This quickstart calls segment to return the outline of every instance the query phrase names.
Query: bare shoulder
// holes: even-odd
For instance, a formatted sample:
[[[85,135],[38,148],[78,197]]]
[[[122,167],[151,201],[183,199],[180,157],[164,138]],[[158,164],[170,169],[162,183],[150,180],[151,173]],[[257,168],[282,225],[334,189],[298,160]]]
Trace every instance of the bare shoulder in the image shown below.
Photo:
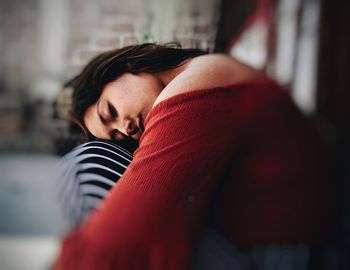
[[[204,89],[208,89],[231,84],[244,80],[248,75],[251,76],[257,71],[249,67],[238,62],[228,55],[222,54],[210,54],[197,57],[191,60],[183,72],[176,77],[172,82],[167,85],[155,101],[154,106],[167,99],[182,93]]]

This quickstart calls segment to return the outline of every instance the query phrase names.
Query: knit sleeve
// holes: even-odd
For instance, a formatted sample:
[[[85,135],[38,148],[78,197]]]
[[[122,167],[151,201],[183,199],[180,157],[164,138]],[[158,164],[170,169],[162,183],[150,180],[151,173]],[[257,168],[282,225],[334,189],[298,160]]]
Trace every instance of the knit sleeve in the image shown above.
[[[243,107],[247,104],[238,97],[232,97],[229,89],[216,89],[178,95],[159,104],[152,110],[145,123],[146,128],[133,161],[112,191],[101,211],[95,213],[80,229],[65,240],[61,253],[56,265],[56,269],[144,269],[158,270],[165,269],[188,269],[194,243],[206,217],[211,196],[226,169],[230,166],[232,155],[240,143],[241,131],[246,121]],[[231,111],[235,104],[239,113]]]

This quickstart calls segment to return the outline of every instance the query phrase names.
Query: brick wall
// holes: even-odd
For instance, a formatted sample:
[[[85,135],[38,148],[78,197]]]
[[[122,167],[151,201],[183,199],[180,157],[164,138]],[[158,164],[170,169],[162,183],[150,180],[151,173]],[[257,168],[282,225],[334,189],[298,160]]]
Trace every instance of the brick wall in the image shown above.
[[[84,65],[97,54],[106,50],[143,42],[163,42],[178,41],[182,43],[183,47],[194,47],[206,50],[211,50],[213,46],[216,29],[216,17],[218,13],[218,0],[180,0],[176,1],[166,0],[102,0],[98,2],[90,0],[71,0],[71,28],[67,57],[67,77],[74,75]]]

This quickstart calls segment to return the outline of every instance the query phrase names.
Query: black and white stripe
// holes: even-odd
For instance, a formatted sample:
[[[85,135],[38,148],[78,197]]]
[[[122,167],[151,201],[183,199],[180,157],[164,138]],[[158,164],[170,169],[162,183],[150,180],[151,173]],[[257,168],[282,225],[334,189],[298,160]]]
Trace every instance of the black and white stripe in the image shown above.
[[[61,162],[59,177],[58,181],[59,199],[62,202],[63,210],[70,222],[75,226],[85,219],[90,212],[98,207],[111,189],[124,172],[132,160],[133,156],[128,150],[109,141],[98,140],[85,143],[75,148],[70,152],[64,156]]]

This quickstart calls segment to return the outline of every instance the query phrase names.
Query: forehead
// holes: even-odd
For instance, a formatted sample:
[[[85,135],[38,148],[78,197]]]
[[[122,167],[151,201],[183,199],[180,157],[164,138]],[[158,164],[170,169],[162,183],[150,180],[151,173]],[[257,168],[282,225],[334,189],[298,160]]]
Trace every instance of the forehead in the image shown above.
[[[98,138],[103,139],[108,139],[108,135],[107,133],[106,126],[103,125],[98,115],[97,110],[97,103],[91,105],[86,111],[84,115],[84,124],[91,134]]]

